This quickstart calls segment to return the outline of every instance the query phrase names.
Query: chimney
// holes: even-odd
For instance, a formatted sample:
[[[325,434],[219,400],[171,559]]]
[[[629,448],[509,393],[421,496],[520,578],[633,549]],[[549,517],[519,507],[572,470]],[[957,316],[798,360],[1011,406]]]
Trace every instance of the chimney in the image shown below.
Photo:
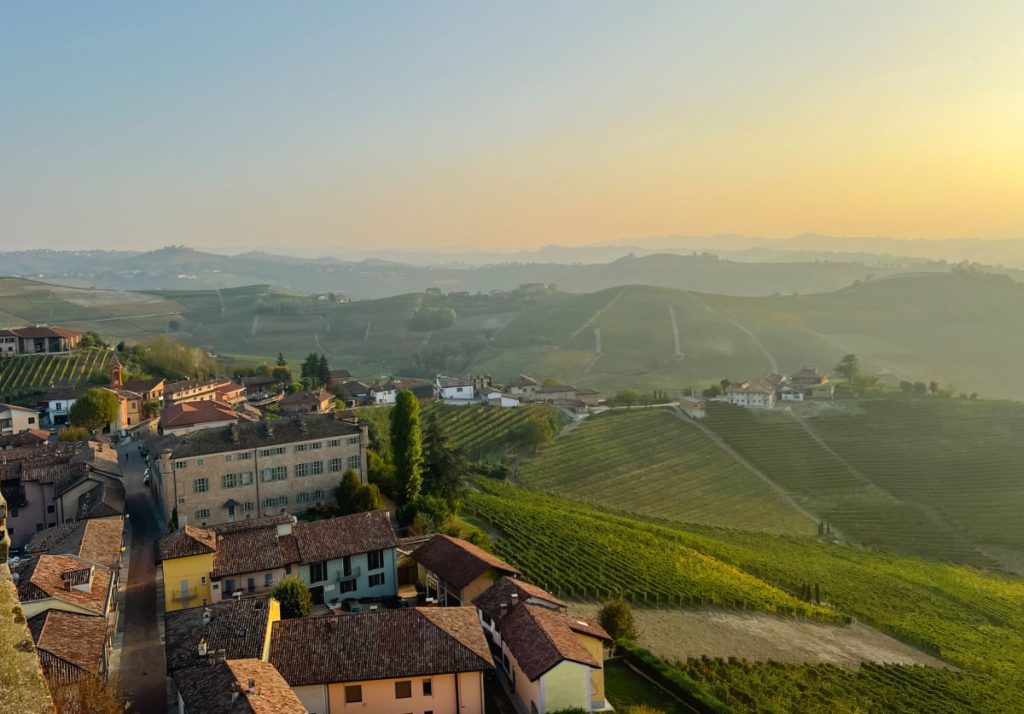
[[[297,522],[297,518],[294,516],[290,516],[286,522],[277,525],[277,536],[281,537],[292,534],[293,525]]]
[[[230,425],[230,437],[232,442],[237,444],[240,440],[240,430],[237,423]]]
[[[513,607],[518,604],[518,600],[519,596],[518,593],[512,593],[510,596],[511,602],[511,606]]]
[[[500,605],[500,615],[502,618],[506,616],[509,610],[509,604],[503,601]]]
[[[212,610],[209,608],[204,608],[202,615],[203,625],[209,625],[212,617]]]
[[[267,438],[273,438],[273,425],[271,421],[265,421],[264,423],[266,435]]]
[[[201,657],[206,657],[208,654],[208,645],[206,639],[200,639],[198,646],[198,655]]]
[[[248,678],[248,685],[247,689],[248,693],[252,694],[256,694],[256,682],[254,678]]]

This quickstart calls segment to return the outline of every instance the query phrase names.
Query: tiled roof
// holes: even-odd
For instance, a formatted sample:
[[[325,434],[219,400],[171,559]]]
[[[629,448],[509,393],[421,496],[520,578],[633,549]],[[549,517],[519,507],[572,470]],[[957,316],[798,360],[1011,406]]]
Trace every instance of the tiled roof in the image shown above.
[[[288,549],[287,553],[280,548],[276,526],[265,526],[223,534],[218,537],[212,577],[219,578],[239,574],[270,570],[282,567],[292,561],[285,560],[285,555],[291,555],[293,549]]]
[[[86,386],[62,386],[51,388],[45,392],[43,399],[45,401],[74,400],[84,395],[90,387]]]
[[[163,428],[179,428],[214,422],[237,420],[238,416],[232,408],[226,404],[211,400],[206,401],[186,402],[171,405],[163,409],[160,415],[160,421]]]
[[[522,388],[532,386],[537,386],[538,382],[529,376],[521,374],[516,378],[510,381],[507,386],[510,387],[515,387]]]
[[[464,386],[473,386],[473,380],[468,378],[454,377],[438,376],[436,379],[436,383],[439,387],[444,388]]]
[[[167,669],[169,673],[206,662],[208,657],[215,654],[228,659],[238,659],[261,658],[270,616],[270,595],[233,599],[205,606],[172,611],[165,614],[165,646]],[[199,654],[200,640],[205,641],[208,654],[204,656]],[[203,613],[210,611],[210,623],[203,623]]]
[[[266,422],[248,422],[235,425],[205,429],[181,436],[170,436],[154,439],[151,451],[156,453],[168,449],[178,458],[265,447],[344,435],[361,434],[361,427],[353,420],[347,420],[332,414],[303,414]]]
[[[22,447],[33,447],[42,445],[48,441],[50,434],[46,430],[32,429],[28,429],[15,434],[0,436],[0,450],[12,449]]]
[[[112,571],[105,566],[91,563],[75,556],[43,554],[24,562],[18,570],[19,578],[17,587],[20,599],[24,602],[38,601],[49,598],[53,598],[98,614],[106,614],[112,579]],[[66,587],[66,582],[74,583],[79,580],[78,573],[91,568],[92,586],[86,591]]]
[[[60,327],[53,327],[41,326],[32,326],[10,329],[8,332],[20,337],[28,339],[55,337],[69,337],[82,336],[83,333]]]
[[[152,391],[166,382],[163,378],[154,378],[150,379],[131,380],[124,383],[123,387],[127,390],[139,393],[146,393]]]
[[[353,681],[436,675],[458,672],[490,670],[493,662],[475,607],[454,608],[416,608],[359,613],[345,616],[296,619],[276,622],[273,627],[269,660],[292,687]]]
[[[537,598],[563,608],[566,604],[542,588],[522,580],[515,579],[505,576],[493,584],[473,601],[474,605],[486,616],[496,621],[500,618],[501,604],[503,603],[511,607],[518,603],[526,602],[530,598]],[[517,600],[513,600],[512,594],[517,595]]]
[[[289,394],[282,399],[280,403],[282,408],[291,407],[297,407],[318,408],[325,401],[329,401],[334,399],[333,395],[322,389],[316,392],[305,390],[296,392]]]
[[[307,710],[273,665],[257,659],[213,659],[206,663],[176,671],[173,676],[187,712],[191,714],[306,714]]]
[[[307,563],[334,559],[375,550],[393,548],[397,546],[397,540],[387,511],[372,511],[323,520],[296,524],[293,531],[302,562]]]
[[[576,616],[543,605],[526,602],[513,607],[506,616],[498,622],[498,629],[503,641],[527,678],[533,682],[560,662],[568,660],[596,668],[601,667],[602,663],[594,660],[590,653],[577,638],[570,623]],[[600,628],[580,620],[587,628],[588,633],[603,639],[610,639]]]
[[[68,522],[35,533],[25,548],[27,553],[49,553],[53,555],[74,555],[88,561],[114,568],[118,567],[120,560],[120,549],[123,537],[123,521],[119,515],[110,517]]]
[[[211,553],[215,551],[217,546],[215,533],[208,529],[195,527],[187,524],[184,527],[162,538],[159,542],[159,557],[161,561]]]
[[[254,376],[243,377],[241,380],[242,385],[246,387],[275,384],[280,381],[271,375],[252,375]]]
[[[568,385],[550,385],[538,387],[535,391],[536,394],[557,393],[565,393],[570,392],[574,393],[577,391],[575,387]]]
[[[507,574],[520,574],[518,569],[468,542],[463,540],[439,534],[415,550],[411,555],[414,559],[455,587],[462,589],[489,569],[494,569]]]
[[[40,662],[47,680],[53,683],[64,684],[75,681],[89,675],[99,675],[103,673],[104,655],[107,638],[107,622],[105,617],[50,609],[36,615],[28,620],[28,625],[40,657]]]
[[[164,390],[166,395],[173,395],[180,392],[202,388],[211,391],[217,388],[231,384],[230,381],[224,378],[214,378],[209,380],[182,380],[165,384]]]
[[[125,491],[123,483],[112,477],[107,477],[95,472],[90,472],[89,479],[97,484],[81,495],[78,500],[76,518],[80,519],[98,518],[123,515],[125,511]]]

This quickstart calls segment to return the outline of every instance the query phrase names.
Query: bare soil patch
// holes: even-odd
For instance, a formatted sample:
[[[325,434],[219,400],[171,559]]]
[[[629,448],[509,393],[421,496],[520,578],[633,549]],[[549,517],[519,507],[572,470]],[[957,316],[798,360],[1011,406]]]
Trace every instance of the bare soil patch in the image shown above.
[[[659,656],[672,660],[703,656],[721,658],[733,657],[753,661],[777,661],[797,664],[824,663],[853,668],[866,661],[873,662],[949,667],[946,663],[871,627],[857,623],[845,626],[794,619],[767,614],[718,610],[638,609],[634,611],[641,644]],[[592,603],[574,603],[571,608],[588,615],[595,616],[599,606]]]

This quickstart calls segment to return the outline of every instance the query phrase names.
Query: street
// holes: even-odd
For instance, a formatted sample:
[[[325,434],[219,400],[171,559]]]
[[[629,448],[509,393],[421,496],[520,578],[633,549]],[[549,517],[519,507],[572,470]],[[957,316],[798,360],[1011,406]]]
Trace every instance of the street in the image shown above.
[[[121,659],[121,687],[131,706],[130,710],[147,714],[167,712],[167,690],[164,651],[161,641],[158,620],[156,569],[156,543],[162,535],[150,494],[143,484],[144,461],[137,452],[137,444],[133,442],[119,449],[119,458],[125,482],[129,525],[132,530],[132,542],[124,614],[124,642]]]

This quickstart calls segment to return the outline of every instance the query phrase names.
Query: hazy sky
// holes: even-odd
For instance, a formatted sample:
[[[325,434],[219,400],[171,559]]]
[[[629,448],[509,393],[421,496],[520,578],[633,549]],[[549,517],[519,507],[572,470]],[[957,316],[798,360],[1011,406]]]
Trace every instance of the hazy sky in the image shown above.
[[[989,234],[1024,225],[1024,1],[603,2],[478,3],[45,2],[34,0],[0,5],[0,247],[147,247],[179,242],[194,246],[479,247],[499,249],[608,241],[638,236],[730,232],[779,237],[811,230],[831,234],[936,237]]]

